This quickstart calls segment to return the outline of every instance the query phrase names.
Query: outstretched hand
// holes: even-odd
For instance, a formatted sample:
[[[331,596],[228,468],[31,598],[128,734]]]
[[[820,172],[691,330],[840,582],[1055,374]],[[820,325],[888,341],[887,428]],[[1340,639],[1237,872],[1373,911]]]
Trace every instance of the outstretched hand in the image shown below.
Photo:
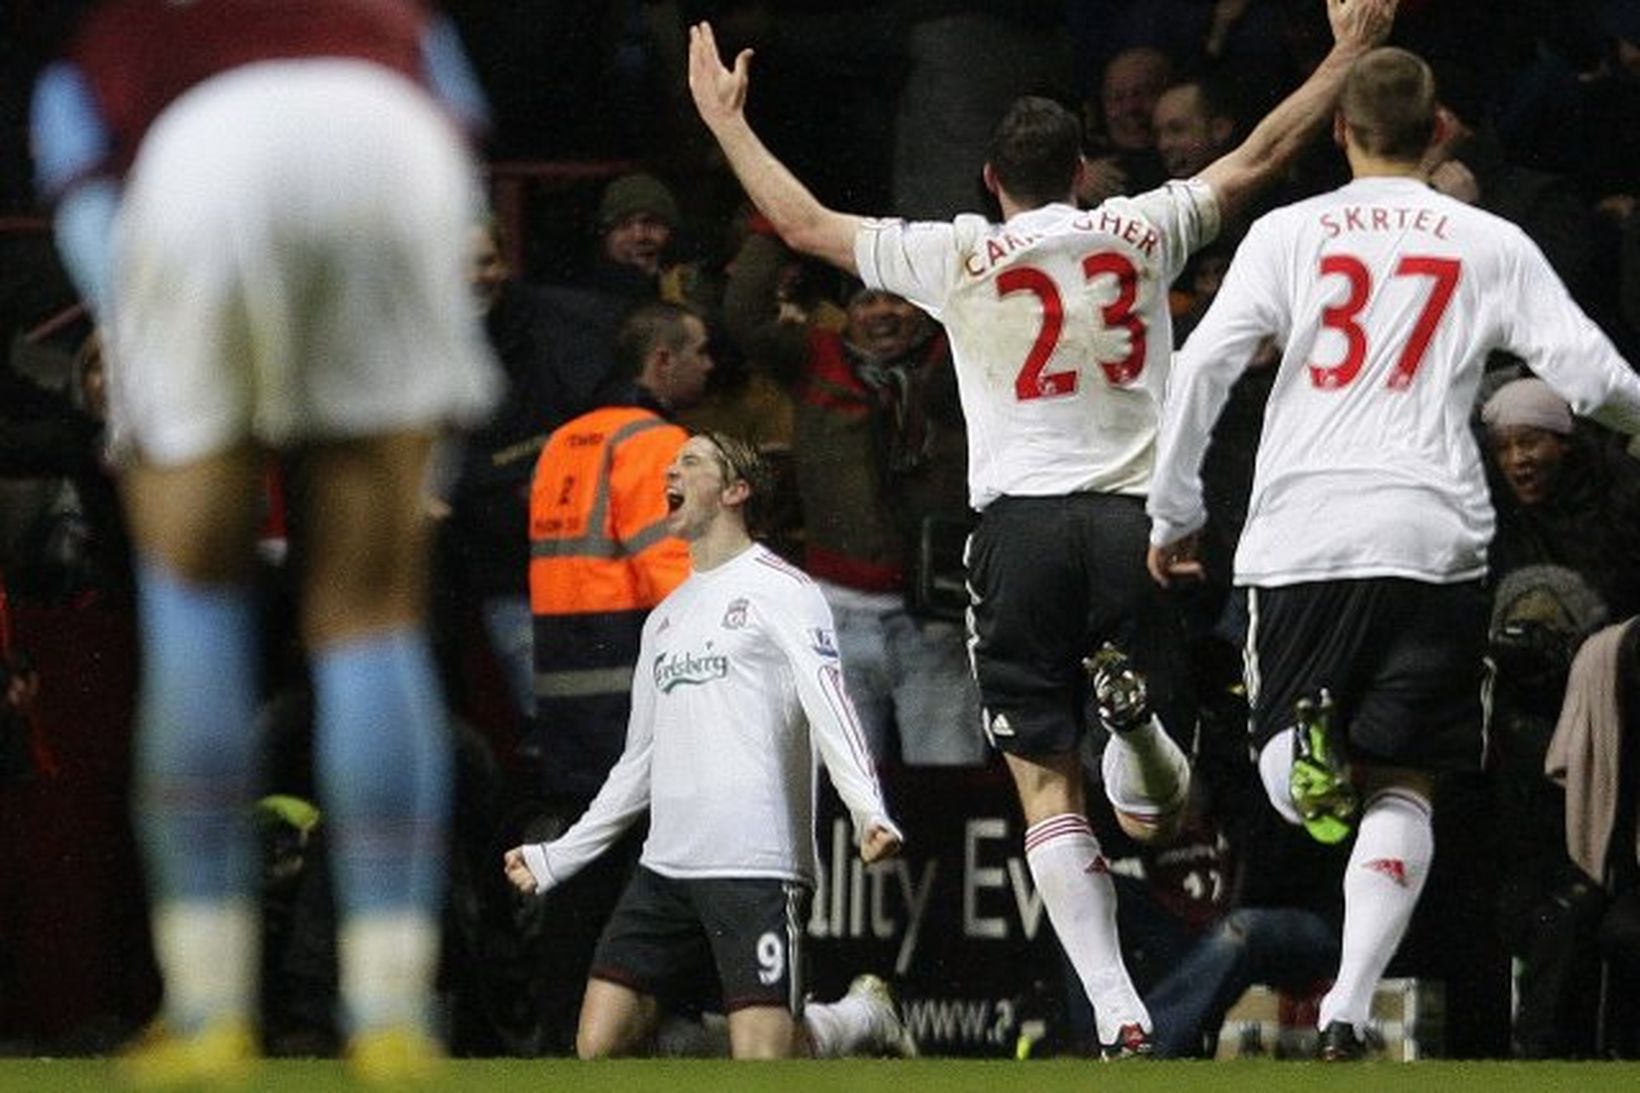
[[[1394,20],[1398,0],[1327,0],[1328,17],[1335,41],[1338,45],[1364,51],[1380,44],[1387,39]]]
[[[690,27],[688,80],[691,93],[702,120],[712,129],[743,114],[749,83],[749,65],[753,50],[744,49],[736,56],[732,70],[724,66],[710,23],[702,22]]]

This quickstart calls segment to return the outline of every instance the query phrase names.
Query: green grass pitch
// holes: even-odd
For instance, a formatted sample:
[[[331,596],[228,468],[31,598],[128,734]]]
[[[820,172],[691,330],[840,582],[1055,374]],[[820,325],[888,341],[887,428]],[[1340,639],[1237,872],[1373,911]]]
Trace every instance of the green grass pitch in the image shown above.
[[[1437,1093],[1633,1093],[1640,1088],[1640,1063],[1536,1063],[1439,1061],[1330,1065],[1262,1060],[1210,1062],[1131,1062],[1107,1065],[1085,1060],[868,1060],[737,1063],[722,1060],[581,1062],[561,1059],[539,1060],[498,1059],[452,1061],[433,1090],[471,1090],[491,1093],[797,1093],[809,1090],[899,1093],[1099,1093],[1215,1093],[1244,1090],[1253,1093],[1392,1093],[1427,1090]],[[0,1091],[78,1091],[119,1093],[114,1069],[106,1060],[0,1060]],[[248,1090],[275,1093],[317,1093],[355,1089],[336,1062],[283,1060],[264,1063]]]

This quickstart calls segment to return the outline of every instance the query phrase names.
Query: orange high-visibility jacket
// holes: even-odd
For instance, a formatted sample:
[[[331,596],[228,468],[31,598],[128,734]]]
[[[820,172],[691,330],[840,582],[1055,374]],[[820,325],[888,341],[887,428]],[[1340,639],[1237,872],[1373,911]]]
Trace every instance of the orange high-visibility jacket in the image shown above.
[[[652,608],[687,576],[690,564],[686,544],[667,535],[664,473],[687,438],[686,431],[642,407],[610,407],[594,410],[563,425],[550,436],[536,464],[530,498],[530,592],[533,613],[559,615]]]
[[[550,436],[538,460],[531,488],[529,587],[534,620],[537,715],[550,790],[595,792],[622,747],[632,674],[644,619],[650,610],[688,576],[690,563],[687,545],[666,532],[665,471],[688,436],[685,430],[643,406],[617,406],[597,409],[563,424]]]

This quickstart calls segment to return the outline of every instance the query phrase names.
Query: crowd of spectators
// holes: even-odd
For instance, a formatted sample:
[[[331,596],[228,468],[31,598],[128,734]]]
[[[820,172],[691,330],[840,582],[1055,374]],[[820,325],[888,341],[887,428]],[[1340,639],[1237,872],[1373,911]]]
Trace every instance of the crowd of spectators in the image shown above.
[[[475,1051],[563,1051],[562,1030],[517,1009],[542,1000],[516,973],[541,922],[518,910],[482,863],[542,818],[536,690],[551,667],[530,651],[528,495],[538,456],[553,430],[591,409],[634,402],[616,333],[632,308],[660,300],[689,307],[709,331],[714,366],[703,396],[665,407],[670,419],[750,435],[789,479],[797,504],[777,514],[770,541],[823,582],[879,765],[987,766],[971,683],[960,670],[963,428],[942,331],[902,300],[846,282],[786,250],[741,200],[690,111],[682,73],[686,25],[711,18],[728,55],[755,46],[760,83],[750,111],[773,149],[831,205],[937,217],[990,209],[976,171],[991,124],[1017,93],[1048,93],[1077,108],[1086,122],[1087,204],[1194,173],[1230,146],[1326,49],[1322,5],[1274,0],[1069,0],[1056,4],[926,0],[836,4],[672,0],[486,6],[450,1],[495,109],[492,160],[588,158],[643,166],[609,171],[596,188],[549,194],[512,222],[474,225],[474,294],[511,387],[496,418],[455,445],[428,508],[441,519],[435,603],[446,690],[460,714],[500,728],[466,743],[461,783],[494,829],[465,830],[473,855],[449,918],[468,955],[513,954],[507,973],[461,978]],[[1488,929],[1520,964],[1518,1016],[1485,995],[1495,1020],[1458,1050],[1539,1057],[1640,1051],[1615,971],[1634,959],[1636,716],[1629,713],[1609,856],[1594,875],[1566,849],[1577,787],[1543,775],[1575,658],[1587,638],[1640,613],[1640,459],[1506,359],[1495,360],[1473,424],[1488,456],[1499,529],[1492,548],[1493,654],[1499,666],[1492,765],[1476,783],[1457,787],[1456,845],[1487,860],[1495,899],[1432,900],[1437,932]],[[1437,74],[1449,137],[1428,165],[1434,187],[1519,224],[1630,363],[1640,362],[1640,10],[1635,0],[1449,4],[1403,0],[1393,41],[1426,55]],[[1227,577],[1271,371],[1254,367],[1238,385],[1207,455],[1207,584],[1187,604],[1202,709],[1194,759],[1201,774],[1185,836],[1223,856],[1212,906],[1180,903],[1181,872],[1133,850],[1146,864],[1123,882],[1123,930],[1165,1054],[1208,1053],[1226,1007],[1253,981],[1304,993],[1336,961],[1338,856],[1275,834],[1238,735],[1246,724],[1235,654],[1244,626]],[[0,39],[0,214],[14,229],[0,235],[0,596],[81,610],[129,610],[129,550],[102,450],[99,347],[37,230],[21,141],[30,76],[67,24],[57,5],[12,1]],[[35,676],[19,642],[0,631],[0,789],[51,774],[50,743],[26,727]],[[1245,219],[1195,258],[1171,300],[1180,340],[1211,298]],[[1316,146],[1259,211],[1340,181],[1337,150]],[[1640,674],[1632,640],[1614,646],[1620,713]],[[481,632],[491,651],[481,664],[466,639]]]

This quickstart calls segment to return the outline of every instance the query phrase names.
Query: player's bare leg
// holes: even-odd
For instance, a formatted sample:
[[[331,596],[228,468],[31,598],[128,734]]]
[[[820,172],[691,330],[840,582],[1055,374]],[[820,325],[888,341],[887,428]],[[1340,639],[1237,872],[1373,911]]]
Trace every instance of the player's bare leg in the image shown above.
[[[254,564],[253,545],[262,492],[265,455],[252,445],[243,445],[171,468],[139,461],[122,471],[121,491],[132,536],[139,553],[166,564],[180,578],[198,584],[217,584],[249,580]]]
[[[577,1055],[584,1060],[638,1055],[645,1053],[660,1022],[660,1008],[656,998],[611,981],[594,977],[588,979],[582,1005],[576,1039]]]
[[[262,492],[262,454],[246,445],[170,468],[138,462],[121,477],[123,494],[138,555],[139,620],[143,655],[135,782],[135,808],[147,866],[154,947],[166,988],[160,1023],[124,1060],[128,1078],[145,1087],[229,1080],[244,1075],[256,1053],[253,1028],[259,947],[259,858],[251,814],[257,783],[257,745],[252,732],[257,686],[257,631],[251,582],[254,535]]]
[[[810,1049],[806,1035],[787,1009],[780,1006],[766,1005],[741,1008],[728,1014],[731,1054],[734,1059],[777,1059],[809,1054]]]
[[[425,507],[425,486],[434,433],[422,429],[387,436],[315,445],[302,455],[303,492],[308,506],[304,514],[311,530],[302,620],[304,639],[315,650],[373,633],[422,623],[425,609],[429,529]]]
[[[302,453],[300,486],[306,542],[302,627],[312,662],[316,705],[315,770],[331,839],[338,911],[340,989],[353,1069],[366,1079],[394,1083],[426,1076],[442,1053],[432,1033],[433,988],[439,950],[439,925],[446,870],[452,758],[445,714],[423,628],[428,532],[422,493],[434,435],[427,429],[378,437],[317,443]]]

